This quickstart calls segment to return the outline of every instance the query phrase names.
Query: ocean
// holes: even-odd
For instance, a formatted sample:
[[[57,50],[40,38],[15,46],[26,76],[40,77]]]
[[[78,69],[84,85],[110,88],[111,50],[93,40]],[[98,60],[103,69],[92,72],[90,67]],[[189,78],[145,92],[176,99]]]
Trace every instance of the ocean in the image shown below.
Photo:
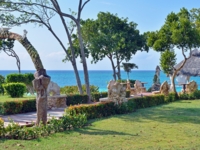
[[[76,85],[76,82],[74,72],[71,70],[47,70],[47,73],[50,77],[51,75],[51,81],[52,81],[58,84],[60,87],[72,85]],[[96,70],[91,71],[90,69],[89,74],[90,84],[93,85],[97,86],[99,87],[99,91],[107,91],[107,83],[111,80],[113,79],[113,74],[111,70]],[[145,84],[146,89],[147,89],[152,86],[153,82],[153,78],[155,74],[155,71],[151,70],[146,71],[144,70],[134,70],[129,73],[129,78],[135,80],[139,80],[143,82],[145,82],[148,84]],[[0,70],[0,75],[3,75],[5,78],[7,74],[13,73],[18,73],[18,71],[16,70]],[[160,74],[160,82],[168,81],[169,84],[170,82],[170,81],[168,77],[161,71]],[[84,75],[83,71],[79,71],[80,76],[82,84],[84,84]],[[191,80],[192,80],[196,81],[200,86],[200,77],[191,77],[190,81]],[[123,79],[127,79],[127,73],[123,71],[121,71],[121,78]],[[36,71],[32,70],[22,70],[21,73],[33,73]],[[179,91],[183,88],[181,86],[177,85],[176,84],[177,91]]]

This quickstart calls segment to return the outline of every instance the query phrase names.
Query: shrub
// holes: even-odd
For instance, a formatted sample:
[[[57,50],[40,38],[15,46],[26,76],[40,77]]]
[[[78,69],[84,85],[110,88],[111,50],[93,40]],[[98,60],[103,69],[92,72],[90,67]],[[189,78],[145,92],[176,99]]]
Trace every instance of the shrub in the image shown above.
[[[85,95],[76,94],[72,94],[74,95],[67,95],[66,99],[66,103],[69,107],[69,105],[82,104],[87,103],[88,99],[88,95],[84,94]]]
[[[71,106],[66,109],[65,108],[65,112],[71,114],[69,115],[74,115],[74,113],[77,114],[85,114],[87,117],[87,119],[91,119],[104,117],[112,115],[116,114],[115,113],[115,107],[114,102],[105,102],[103,103],[96,104],[84,105],[79,105]]]
[[[4,76],[0,75],[0,94],[4,94],[4,89],[2,85],[4,82],[5,84],[5,80]]]
[[[21,113],[31,112],[36,111],[36,100],[34,99],[32,100],[23,100],[22,103],[22,108],[20,112]]]
[[[83,114],[76,114],[70,115],[66,113],[62,118],[58,119],[52,118],[47,125],[40,124],[40,126],[35,126],[31,128],[23,127],[19,126],[19,124],[12,122],[6,127],[2,126],[2,128],[0,128],[0,138],[16,139],[25,140],[35,139],[40,137],[43,136],[47,136],[50,134],[63,131],[82,127],[86,124],[87,120],[86,116]]]
[[[20,113],[23,106],[23,105],[22,101],[6,101],[8,102],[4,102],[3,105],[3,113],[6,114],[15,114]]]
[[[0,114],[2,115],[11,114],[15,114],[29,112],[36,111],[36,100],[34,99],[30,99],[32,100],[19,100],[21,101],[17,100],[13,101],[1,102],[0,105]]]
[[[176,93],[172,93],[174,92],[170,93],[169,92],[168,96],[165,96],[165,101],[167,102],[171,102],[176,101],[180,98],[176,96]]]
[[[194,98],[195,99],[200,99],[200,90],[197,90],[192,93],[191,94]]]
[[[60,93],[63,94],[67,94],[65,95],[72,94],[79,94],[78,87],[79,86],[65,86],[60,88]],[[93,93],[98,92],[99,88],[99,87],[92,85],[90,85],[90,89],[91,93]],[[82,85],[82,88],[85,95],[86,93],[86,86],[84,85]]]
[[[103,98],[108,97],[108,93],[106,92],[96,92],[91,94],[92,96],[92,101],[94,102],[98,102],[100,98]]]
[[[14,98],[17,97],[23,97],[24,92],[25,94],[26,89],[26,85],[23,83],[7,83],[3,84],[3,86],[7,94],[8,94],[12,97]]]
[[[27,85],[31,85],[32,84],[32,80],[34,80],[34,75],[31,73],[22,74],[18,74],[14,73],[16,74],[10,74],[6,76],[6,81],[7,83],[16,82],[21,82]]]

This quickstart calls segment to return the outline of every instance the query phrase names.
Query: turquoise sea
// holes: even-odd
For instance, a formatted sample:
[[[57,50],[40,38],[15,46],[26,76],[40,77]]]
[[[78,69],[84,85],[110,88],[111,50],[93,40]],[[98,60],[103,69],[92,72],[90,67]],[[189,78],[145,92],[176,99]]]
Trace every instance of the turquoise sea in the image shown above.
[[[61,87],[68,85],[76,85],[76,82],[74,72],[72,71],[66,70],[68,71],[60,70],[47,70],[47,74],[50,76],[52,81],[55,82]],[[112,72],[113,71],[105,70],[99,70],[97,71],[89,71],[90,84],[93,85],[98,86],[100,91],[107,91],[107,83],[111,80],[113,79]],[[131,79],[135,79],[139,80],[143,82],[147,82],[148,83],[144,85],[147,89],[151,86],[153,82],[153,78],[155,73],[155,71],[151,70],[146,71],[144,70],[134,70],[129,74],[130,78]],[[18,73],[18,71],[16,70],[0,70],[0,75],[6,76],[7,75],[11,73]],[[168,77],[162,72],[160,74],[160,79],[161,83],[165,81],[170,81]],[[191,77],[191,80],[195,80],[198,84],[200,88],[200,77]],[[83,85],[84,83],[84,75],[83,71],[79,71],[82,83]],[[127,75],[126,72],[122,71],[121,73],[122,79],[127,79]],[[23,70],[20,72],[25,73],[33,73],[36,71],[32,70]],[[182,87],[178,85],[176,85],[177,91],[180,91]]]

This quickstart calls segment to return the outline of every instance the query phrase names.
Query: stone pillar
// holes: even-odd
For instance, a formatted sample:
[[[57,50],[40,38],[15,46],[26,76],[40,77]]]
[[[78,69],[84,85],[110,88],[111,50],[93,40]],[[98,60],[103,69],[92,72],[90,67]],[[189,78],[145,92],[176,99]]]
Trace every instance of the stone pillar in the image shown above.
[[[35,72],[34,77],[36,78],[32,81],[34,89],[37,93],[36,103],[37,115],[36,125],[39,125],[41,121],[44,125],[47,123],[47,88],[50,81],[50,77],[46,74],[46,70],[44,69],[40,69],[39,71]]]

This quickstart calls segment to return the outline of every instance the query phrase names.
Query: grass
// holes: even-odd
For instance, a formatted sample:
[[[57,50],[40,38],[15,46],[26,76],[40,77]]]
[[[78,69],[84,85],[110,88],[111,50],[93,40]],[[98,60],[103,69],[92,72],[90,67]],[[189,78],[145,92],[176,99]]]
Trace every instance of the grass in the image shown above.
[[[91,120],[86,128],[79,129],[72,131],[54,134],[48,137],[42,138],[35,140],[30,141],[16,140],[0,140],[0,147],[3,149],[13,150],[20,149],[18,150],[24,149],[29,150],[27,149],[36,150],[40,149],[47,150],[53,149],[60,150],[66,149],[81,150],[87,150],[91,149],[100,150],[105,150],[107,149],[112,150],[121,149],[125,150],[140,149],[192,149],[196,150],[200,149],[200,100],[194,100],[192,101],[187,100],[179,101],[172,103],[151,108],[141,109],[136,112],[130,114],[113,116],[108,118]]]
[[[7,95],[0,95],[0,102],[3,102],[17,100],[27,100],[34,99],[37,97],[33,96],[24,96],[21,98],[13,98]]]

